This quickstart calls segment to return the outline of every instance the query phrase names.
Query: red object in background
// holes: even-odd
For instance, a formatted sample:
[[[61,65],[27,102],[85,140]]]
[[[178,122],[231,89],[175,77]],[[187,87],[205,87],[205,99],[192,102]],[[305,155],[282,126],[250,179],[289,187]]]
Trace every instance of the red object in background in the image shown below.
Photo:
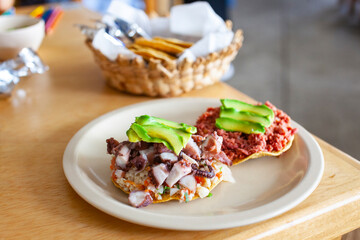
[[[48,18],[45,24],[45,30],[46,34],[51,34],[59,21],[63,14],[63,10],[61,8],[57,7],[56,7],[52,12]]]

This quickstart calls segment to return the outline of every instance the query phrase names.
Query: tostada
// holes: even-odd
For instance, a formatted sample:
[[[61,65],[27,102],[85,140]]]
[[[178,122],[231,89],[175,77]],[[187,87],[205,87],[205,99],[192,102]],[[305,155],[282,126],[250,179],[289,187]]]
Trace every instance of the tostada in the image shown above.
[[[297,129],[290,126],[291,121],[290,117],[281,110],[277,108],[269,102],[262,104],[251,104],[233,99],[221,99],[221,107],[209,107],[198,119],[196,123],[198,134],[204,137],[214,133],[223,138],[222,149],[234,165],[247,160],[264,156],[279,156],[290,148],[294,139]]]
[[[187,202],[197,198],[209,197],[213,195],[209,192],[218,184],[222,181],[235,182],[228,167],[233,163],[230,160],[222,150],[222,137],[218,136],[216,132],[209,134],[205,137],[193,134],[198,131],[195,127],[182,123],[177,123],[160,118],[143,115],[136,119],[127,132],[128,141],[119,142],[113,138],[107,139],[107,152],[112,155],[111,166],[112,175],[111,178],[114,185],[129,195],[129,203],[135,207],[144,207],[152,203],[159,203],[174,200],[178,200],[182,202]]]

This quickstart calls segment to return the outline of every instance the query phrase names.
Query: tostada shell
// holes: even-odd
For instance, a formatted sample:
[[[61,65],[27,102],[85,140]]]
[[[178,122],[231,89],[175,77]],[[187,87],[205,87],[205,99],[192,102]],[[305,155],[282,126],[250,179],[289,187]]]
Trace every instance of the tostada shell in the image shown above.
[[[142,46],[149,47],[171,54],[179,54],[183,52],[186,48],[182,47],[178,45],[174,44],[158,39],[152,39],[139,38],[135,39],[135,44]]]
[[[180,193],[178,192],[171,196],[170,197],[170,193],[161,194],[162,198],[161,200],[156,200],[158,199],[153,198],[153,202],[151,203],[160,203],[169,201],[174,200],[180,200]],[[222,181],[223,181],[222,179],[218,179],[217,181],[212,183],[210,187],[208,188],[210,192]],[[111,178],[113,183],[117,188],[121,189],[124,193],[129,194],[131,193],[129,191],[125,191],[120,185],[116,183],[113,178]],[[193,198],[190,200],[188,201],[191,201],[195,199],[199,198],[198,194],[195,194]]]
[[[167,38],[155,37],[152,39],[157,40],[159,40],[173,44],[177,45],[184,48],[189,48],[195,43],[187,42],[174,38]]]
[[[259,157],[270,156],[279,156],[283,153],[287,151],[292,145],[293,141],[295,137],[295,135],[294,135],[283,149],[279,151],[265,152],[258,152],[248,156],[246,158],[240,159],[233,159],[233,166],[246,161],[250,159],[261,158]]]

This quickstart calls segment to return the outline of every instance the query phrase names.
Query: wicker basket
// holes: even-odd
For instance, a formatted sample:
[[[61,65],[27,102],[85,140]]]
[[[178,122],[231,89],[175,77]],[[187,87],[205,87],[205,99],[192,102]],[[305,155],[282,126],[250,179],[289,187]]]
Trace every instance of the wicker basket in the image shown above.
[[[204,57],[198,57],[194,62],[190,62],[186,59],[178,64],[176,61],[162,61],[151,58],[149,62],[145,62],[141,57],[132,59],[126,57],[119,54],[116,61],[111,61],[99,51],[93,48],[90,40],[86,41],[87,46],[93,51],[96,61],[100,66],[107,82],[110,86],[122,91],[139,95],[145,95],[155,97],[171,97],[176,96],[194,89],[199,89],[217,82],[228,69],[231,62],[235,57],[243,42],[243,35],[241,30],[237,30],[230,45],[220,51],[212,53]]]

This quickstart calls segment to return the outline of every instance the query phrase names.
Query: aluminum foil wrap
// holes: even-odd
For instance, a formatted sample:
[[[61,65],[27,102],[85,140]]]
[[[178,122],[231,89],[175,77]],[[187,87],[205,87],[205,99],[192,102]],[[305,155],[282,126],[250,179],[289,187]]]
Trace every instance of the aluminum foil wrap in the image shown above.
[[[2,98],[10,96],[13,89],[15,85],[19,82],[21,77],[29,76],[36,73],[41,74],[48,70],[48,66],[44,64],[36,53],[32,49],[28,48],[23,48],[19,53],[15,59],[8,60],[0,63],[0,97]]]
[[[134,23],[128,23],[128,22],[124,20],[119,18],[115,18],[114,21],[115,24],[122,33],[124,35],[133,42],[136,38],[141,37],[149,39],[150,37],[145,31],[136,24]]]
[[[75,26],[79,28],[83,35],[85,35],[88,39],[93,40],[95,35],[100,29],[104,29],[106,34],[110,35],[112,37],[122,45],[124,46],[129,43],[133,42],[136,38],[141,37],[145,38],[150,39],[150,36],[140,27],[134,23],[130,23],[124,20],[110,15],[106,15],[106,21],[103,22],[98,20],[96,23],[95,27],[91,27],[86,25],[80,24],[75,24]]]

